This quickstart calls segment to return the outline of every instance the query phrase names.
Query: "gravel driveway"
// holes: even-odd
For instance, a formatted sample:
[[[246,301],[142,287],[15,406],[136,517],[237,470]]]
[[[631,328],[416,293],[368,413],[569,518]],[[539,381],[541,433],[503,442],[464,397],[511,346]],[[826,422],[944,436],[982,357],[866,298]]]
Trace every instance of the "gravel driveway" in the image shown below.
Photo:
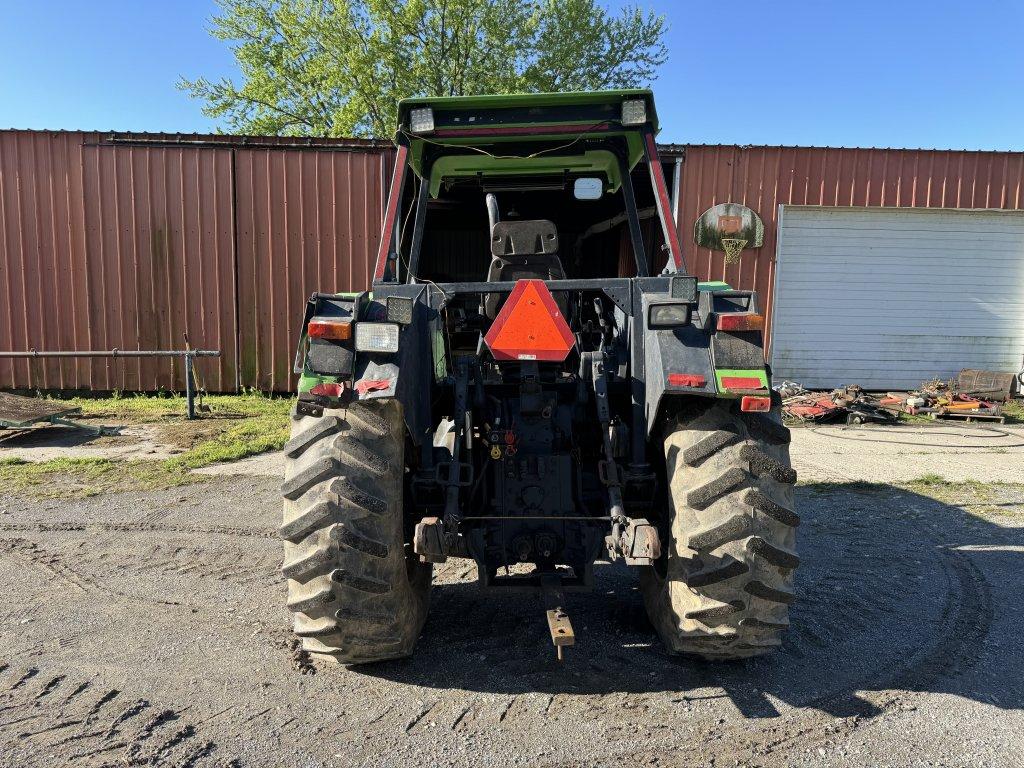
[[[981,518],[965,499],[940,502],[903,488],[846,483],[801,485],[799,597],[784,648],[773,656],[734,665],[714,665],[666,657],[645,618],[634,574],[618,566],[598,565],[596,591],[573,597],[568,606],[579,638],[564,664],[556,663],[538,601],[528,597],[484,596],[475,587],[469,561],[453,560],[438,570],[430,617],[414,659],[354,669],[310,666],[291,642],[279,566],[277,480],[239,475],[161,492],[119,494],[77,501],[40,501],[0,494],[0,575],[7,597],[0,608],[0,765],[343,766],[414,766],[975,765],[1024,765],[1024,651],[1020,644],[1024,494],[1018,486],[1003,486],[988,506],[1006,514]]]

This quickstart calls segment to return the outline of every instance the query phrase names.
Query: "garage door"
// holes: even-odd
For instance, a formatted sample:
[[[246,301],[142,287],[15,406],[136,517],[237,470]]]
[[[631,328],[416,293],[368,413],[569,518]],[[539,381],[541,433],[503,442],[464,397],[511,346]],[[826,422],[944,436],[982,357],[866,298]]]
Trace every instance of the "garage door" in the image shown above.
[[[954,377],[962,367],[1016,372],[1020,370],[1024,346],[1024,212],[870,208],[781,207],[780,213],[771,357],[776,381],[791,380],[810,388],[832,388],[855,383],[869,389],[910,389],[929,379]]]

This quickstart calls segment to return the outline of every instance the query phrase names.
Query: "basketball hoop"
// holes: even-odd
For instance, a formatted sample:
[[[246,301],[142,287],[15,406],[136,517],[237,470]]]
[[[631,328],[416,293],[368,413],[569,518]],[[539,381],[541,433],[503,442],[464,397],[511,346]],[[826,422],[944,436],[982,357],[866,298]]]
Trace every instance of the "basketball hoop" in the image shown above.
[[[725,265],[734,264],[738,262],[744,249],[750,248],[757,249],[763,247],[764,234],[763,223],[755,211],[739,203],[726,202],[717,204],[706,211],[696,220],[694,227],[694,242],[698,247],[725,253]]]
[[[721,238],[722,247],[725,253],[725,264],[731,264],[739,261],[741,252],[747,244],[747,240],[734,238]]]

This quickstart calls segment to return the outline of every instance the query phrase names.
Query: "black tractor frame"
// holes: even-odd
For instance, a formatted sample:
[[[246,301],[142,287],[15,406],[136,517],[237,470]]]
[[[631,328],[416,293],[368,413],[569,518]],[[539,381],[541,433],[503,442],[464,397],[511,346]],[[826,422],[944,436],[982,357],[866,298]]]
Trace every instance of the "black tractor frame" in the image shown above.
[[[559,648],[573,640],[562,593],[591,588],[596,560],[618,560],[650,571],[645,587],[652,618],[670,649],[722,659],[753,655],[776,645],[784,623],[762,585],[788,582],[796,561],[792,549],[791,471],[766,364],[756,295],[686,274],[655,139],[656,121],[649,91],[587,94],[567,127],[555,106],[524,111],[518,105],[478,109],[470,131],[461,124],[469,107],[457,99],[403,103],[395,165],[372,291],[355,294],[312,294],[302,326],[295,372],[301,375],[286,492],[285,529],[296,532],[295,519],[324,520],[287,540],[285,570],[307,648],[347,662],[384,658],[410,653],[426,609],[411,622],[382,618],[390,632],[375,655],[373,634],[349,614],[362,586],[390,593],[423,580],[411,574],[454,557],[472,558],[483,589],[536,591],[544,597],[553,640]],[[564,232],[545,219],[501,219],[500,198],[533,202],[595,174],[587,162],[604,169],[600,184],[620,195],[620,215],[570,233],[577,256],[571,271],[586,272],[587,237],[620,225],[633,259],[632,275],[567,276],[558,252]],[[492,265],[487,280],[447,280],[423,268],[429,208],[442,204],[442,189],[463,190],[462,209],[486,202]],[[504,354],[493,341],[496,313],[527,284],[550,304],[552,316],[572,339],[561,355]],[[405,557],[409,579],[397,585],[380,575],[383,561],[366,560],[366,573],[353,573],[346,550]],[[367,542],[359,521],[380,513],[401,517],[401,540]],[[380,476],[401,474],[401,487],[385,500],[350,480],[369,468]],[[646,239],[633,173],[647,167],[647,216],[659,225]],[[626,102],[646,104],[646,119],[638,125],[625,124]],[[334,443],[310,460],[308,447],[327,434]],[[413,130],[429,110],[428,138]],[[403,455],[400,468],[380,458]],[[607,118],[621,107],[621,121]]]

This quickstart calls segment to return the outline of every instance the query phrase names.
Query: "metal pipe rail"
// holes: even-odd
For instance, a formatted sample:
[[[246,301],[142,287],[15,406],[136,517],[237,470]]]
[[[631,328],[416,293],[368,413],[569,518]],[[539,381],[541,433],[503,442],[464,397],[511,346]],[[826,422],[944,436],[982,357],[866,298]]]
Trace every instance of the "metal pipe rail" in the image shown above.
[[[186,394],[187,406],[187,418],[191,420],[195,419],[195,391],[193,369],[195,357],[219,357],[222,353],[218,350],[121,350],[116,348],[111,350],[85,350],[81,351],[57,350],[0,351],[0,359],[5,358],[96,358],[111,357],[115,358],[166,357],[183,357],[185,361]]]
[[[77,351],[41,351],[33,349],[28,351],[0,351],[0,358],[58,357],[154,357],[165,356],[214,357],[219,357],[221,353],[219,350],[121,350],[116,348],[111,350],[99,351],[95,350]]]

